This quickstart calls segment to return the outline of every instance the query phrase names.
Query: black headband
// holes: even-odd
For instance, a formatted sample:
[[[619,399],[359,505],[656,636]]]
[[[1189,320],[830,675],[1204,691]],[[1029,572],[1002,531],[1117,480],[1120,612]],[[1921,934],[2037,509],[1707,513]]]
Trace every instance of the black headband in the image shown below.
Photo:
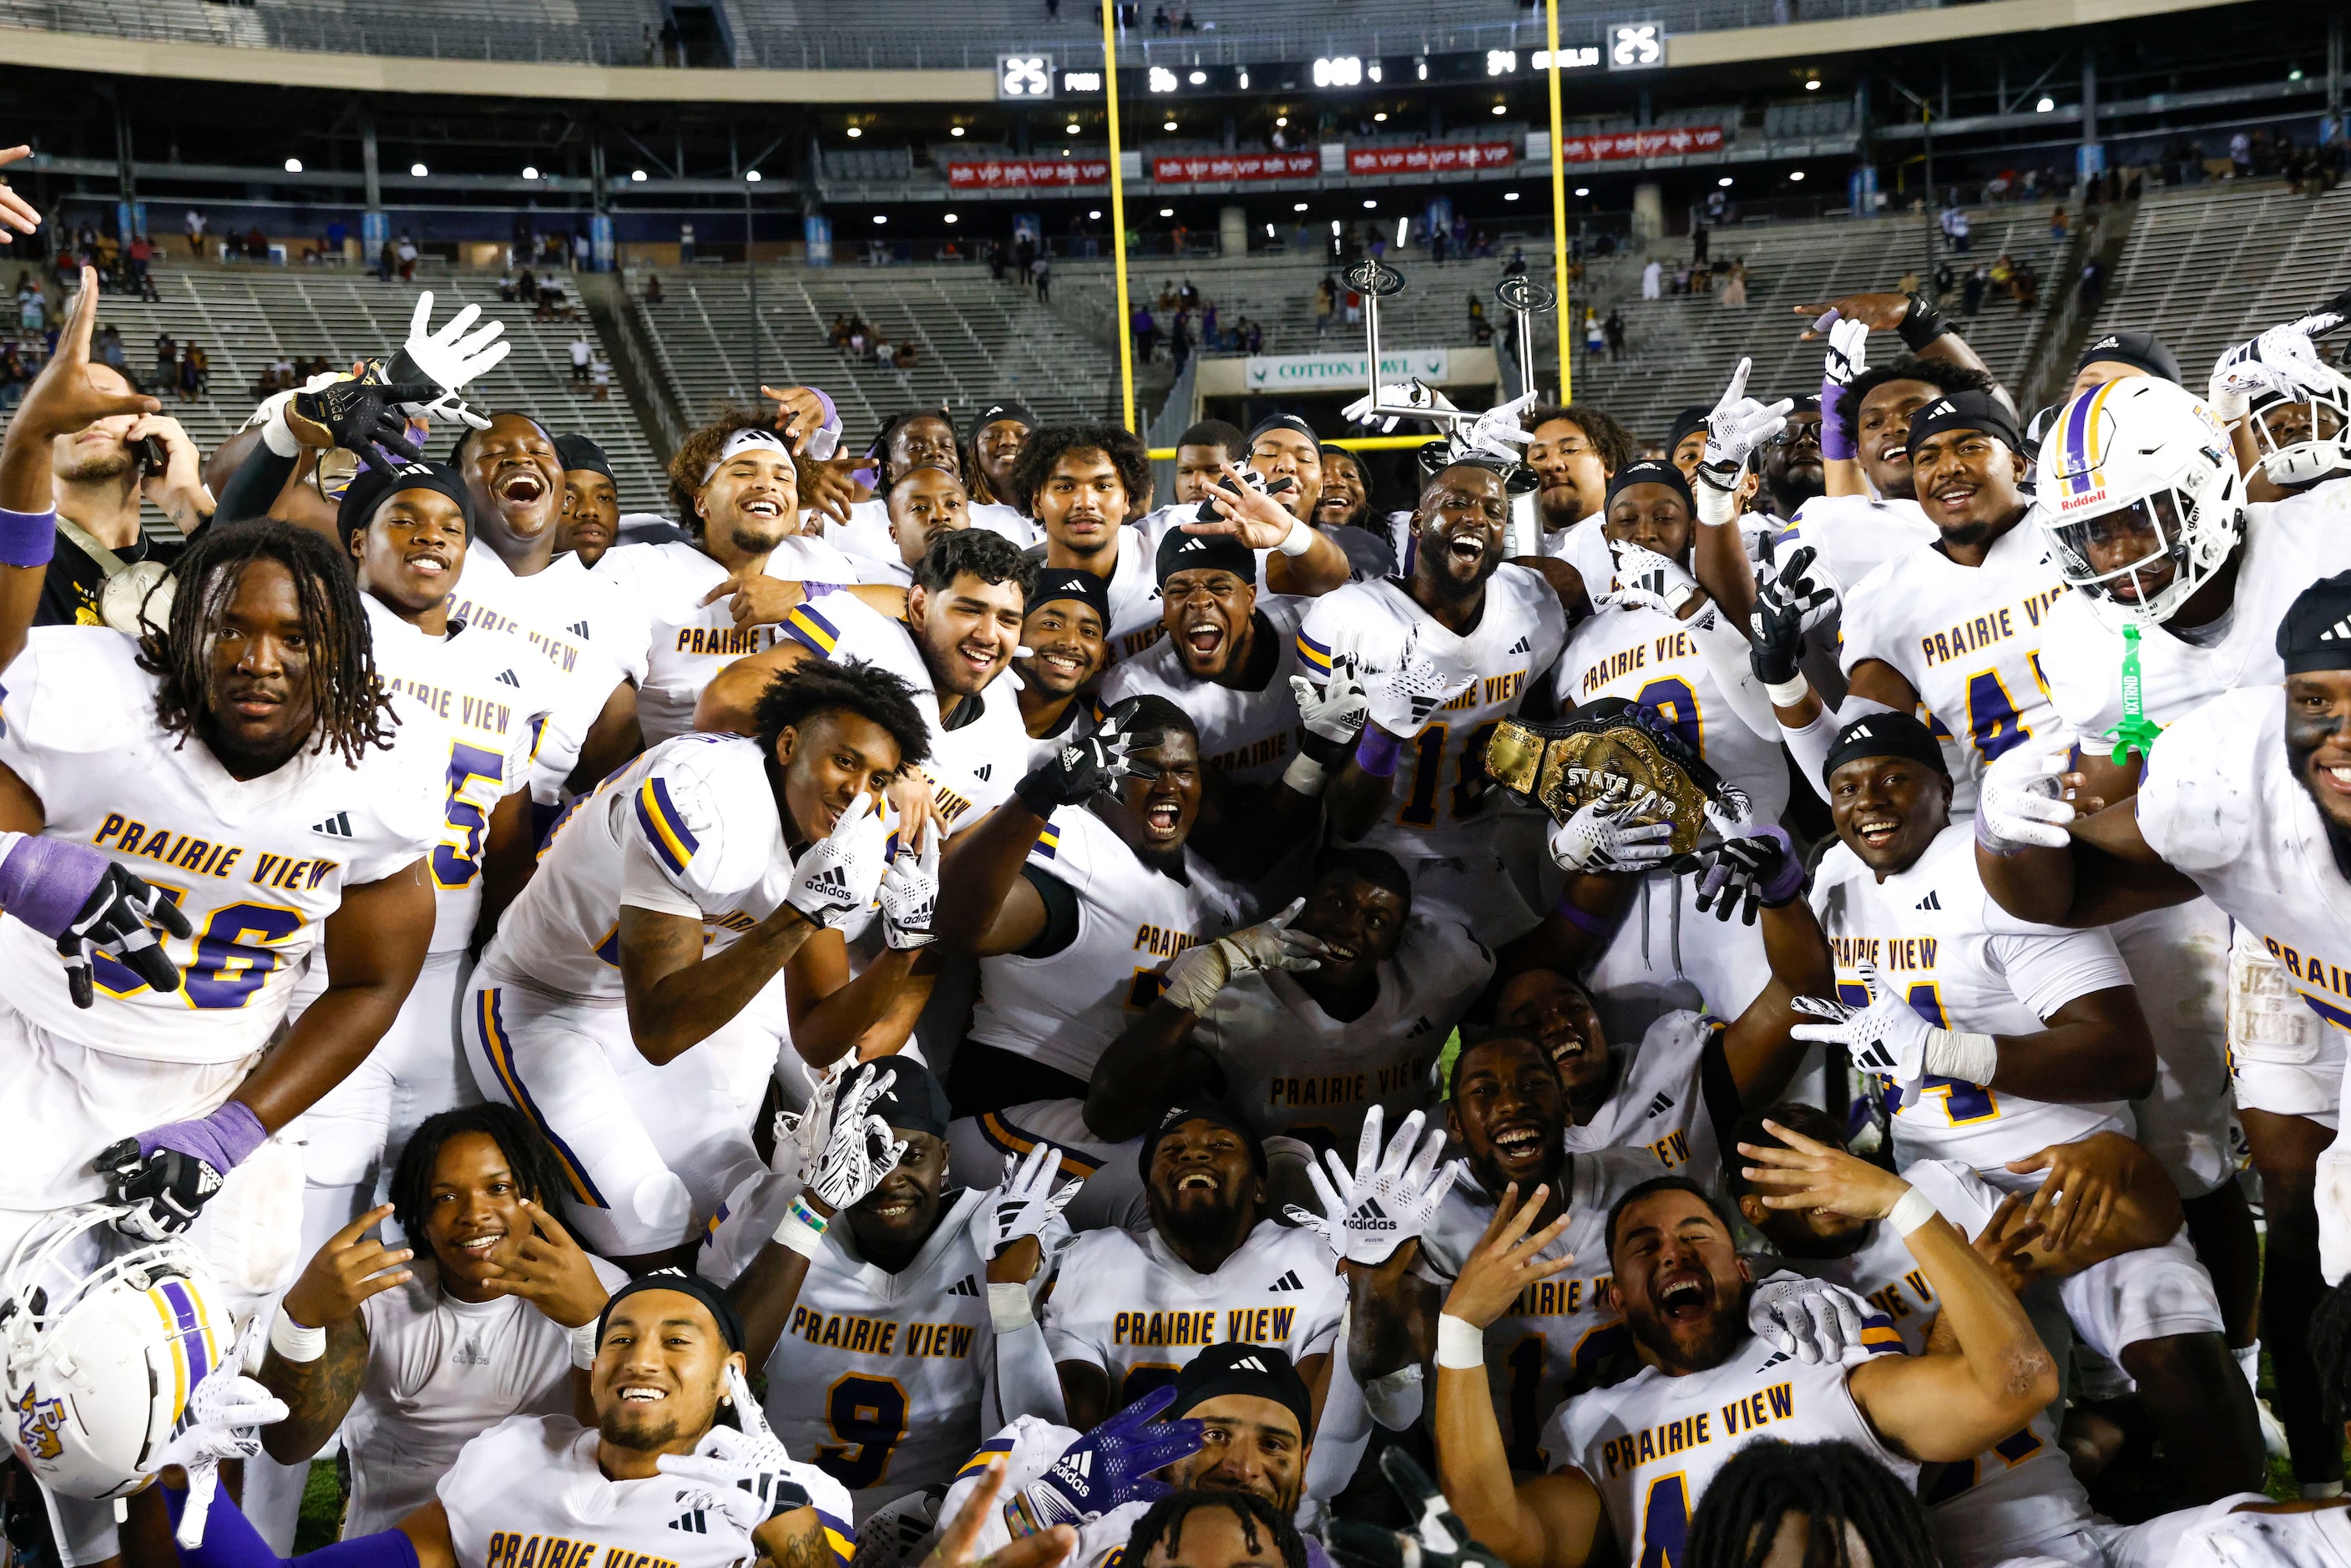
[[[892,1086],[875,1100],[871,1113],[880,1115],[887,1125],[901,1131],[918,1132],[945,1138],[950,1113],[946,1094],[933,1073],[922,1062],[902,1054],[878,1059],[857,1071],[861,1072],[885,1071],[894,1075]]]
[[[1305,419],[1296,414],[1273,414],[1260,421],[1248,433],[1247,444],[1251,449],[1261,435],[1274,429],[1285,429],[1302,436],[1319,451],[1322,444],[1321,438]]]
[[[2312,581],[2292,603],[2278,627],[2274,644],[2286,674],[2351,669],[2351,571]]]
[[[1174,1398],[1162,1418],[1178,1419],[1206,1402],[1229,1394],[1265,1399],[1289,1409],[1297,1420],[1301,1443],[1311,1442],[1313,1431],[1311,1395],[1288,1354],[1280,1348],[1238,1341],[1215,1343],[1204,1348],[1177,1374]]]
[[[1024,613],[1032,613],[1046,603],[1061,599],[1075,599],[1093,608],[1107,632],[1111,622],[1107,580],[1080,569],[1040,568],[1035,587],[1027,599]]]
[[[1610,478],[1603,511],[1612,508],[1618,493],[1631,486],[1644,483],[1663,485],[1677,493],[1687,507],[1695,515],[1695,502],[1687,479],[1678,467],[1669,462],[1655,460],[1643,460],[1626,465]]]
[[[975,414],[969,428],[968,442],[976,446],[980,436],[988,425],[1002,421],[1014,421],[1033,431],[1041,423],[1026,403],[1012,400],[1002,400],[985,405]]]
[[[435,492],[452,500],[463,514],[468,511],[466,494],[462,479],[453,468],[428,463],[402,463],[388,467],[381,465],[360,468],[346,487],[339,504],[338,521],[346,541],[367,528],[384,502],[400,492],[419,489]]]
[[[612,1293],[597,1318],[596,1339],[600,1347],[611,1314],[622,1300],[642,1291],[671,1291],[695,1298],[709,1311],[729,1351],[741,1352],[745,1347],[744,1329],[737,1311],[722,1288],[708,1281],[671,1267],[629,1280]]]
[[[1268,1171],[1264,1146],[1258,1134],[1228,1109],[1215,1101],[1201,1101],[1172,1106],[1143,1137],[1138,1147],[1137,1168],[1147,1184],[1156,1145],[1170,1133],[1188,1121],[1202,1121],[1232,1131],[1243,1140],[1254,1169],[1262,1177]]]
[[[555,446],[561,466],[566,472],[580,471],[594,472],[617,484],[617,479],[607,455],[599,444],[583,435],[569,434],[555,438]]]
[[[1691,433],[1703,429],[1707,426],[1711,411],[1708,405],[1692,405],[1680,411],[1676,417],[1666,449],[1668,460]]]
[[[1928,439],[1938,434],[1957,430],[1975,431],[2000,438],[2013,453],[2024,450],[2013,415],[1991,394],[1971,389],[1941,394],[1914,413],[1909,423],[1907,451],[1914,456]]]
[[[2151,333],[2137,329],[2105,333],[2093,340],[2076,361],[2076,374],[2092,363],[2103,361],[2128,364],[2152,376],[2179,383],[2182,371],[2175,353]]]
[[[1164,587],[1170,576],[1178,571],[1223,570],[1230,572],[1246,583],[1255,587],[1259,568],[1254,551],[1232,536],[1192,533],[1179,527],[1169,528],[1161,539],[1156,554],[1156,580]]]
[[[1949,771],[1940,746],[1925,724],[1910,715],[1891,711],[1869,714],[1841,728],[1826,757],[1823,770],[1823,784],[1843,765],[1856,758],[1895,757],[1917,761],[1947,777]]]

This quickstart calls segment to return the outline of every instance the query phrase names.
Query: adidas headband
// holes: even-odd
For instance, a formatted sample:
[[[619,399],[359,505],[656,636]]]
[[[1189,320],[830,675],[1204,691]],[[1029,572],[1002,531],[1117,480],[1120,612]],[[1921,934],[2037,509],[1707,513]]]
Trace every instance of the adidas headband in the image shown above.
[[[705,470],[703,484],[706,485],[720,466],[743,452],[756,448],[772,450],[781,455],[797,477],[797,467],[788,444],[773,432],[756,427],[744,427],[734,432],[723,445],[720,452]]]

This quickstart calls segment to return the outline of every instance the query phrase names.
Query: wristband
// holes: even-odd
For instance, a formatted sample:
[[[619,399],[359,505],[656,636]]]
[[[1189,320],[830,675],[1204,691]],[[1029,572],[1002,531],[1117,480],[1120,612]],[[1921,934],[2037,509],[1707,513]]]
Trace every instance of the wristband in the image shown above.
[[[775,1242],[813,1261],[820,1249],[829,1219],[814,1211],[800,1196],[796,1195],[771,1238]]]
[[[1823,459],[1827,461],[1853,461],[1858,456],[1855,434],[1847,432],[1842,412],[1843,406],[1849,394],[1847,387],[1835,382],[1824,380],[1821,391],[1821,422],[1820,437]]]
[[[1327,785],[1327,771],[1322,764],[1301,751],[1290,763],[1281,776],[1281,782],[1295,792],[1309,798],[1318,797]]]
[[[287,402],[280,404],[260,428],[264,444],[274,455],[282,458],[298,457],[302,449],[300,442],[292,431],[287,416],[292,395],[287,393]]]
[[[987,1286],[988,1304],[994,1330],[998,1335],[1019,1332],[1035,1322],[1027,1287],[1024,1283],[989,1282]]]
[[[1927,300],[1923,295],[1914,292],[1909,298],[1909,306],[1896,328],[1897,334],[1913,354],[1922,352],[1928,345],[1952,331],[1937,307]]]
[[[45,568],[53,558],[57,530],[57,516],[54,508],[39,513],[26,513],[0,507],[0,563],[26,569]]]
[[[1988,1085],[1996,1074],[1999,1058],[1995,1039],[1989,1034],[1938,1029],[1930,1031],[1923,1059],[1928,1074]]]
[[[1552,912],[1580,930],[1595,936],[1607,937],[1613,934],[1619,922],[1584,911],[1573,904],[1566,894],[1562,894]]]
[[[1437,1321],[1437,1342],[1434,1362],[1441,1369],[1465,1370],[1484,1369],[1483,1331],[1465,1320],[1448,1313],[1441,1313]]]
[[[1294,558],[1304,554],[1311,548],[1317,537],[1315,529],[1303,519],[1293,517],[1289,529],[1276,548],[1283,556]]]
[[[592,1319],[588,1322],[568,1329],[572,1364],[575,1368],[584,1371],[592,1369],[599,1346],[596,1321]]]
[[[1907,1238],[1930,1220],[1938,1217],[1938,1211],[1931,1199],[1915,1187],[1910,1187],[1887,1214],[1887,1219],[1899,1235]]]
[[[309,1327],[297,1322],[281,1308],[272,1324],[269,1335],[269,1345],[284,1359],[291,1363],[308,1364],[322,1359],[327,1347],[328,1334],[324,1327]]]
[[[1366,775],[1391,779],[1398,769],[1404,742],[1374,726],[1367,726],[1359,738],[1354,755],[1358,768]]]
[[[1765,693],[1775,707],[1791,708],[1796,706],[1811,690],[1807,679],[1800,669],[1789,681],[1776,683],[1764,683]]]
[[[1717,487],[1701,469],[1697,483],[1692,486],[1698,519],[1703,526],[1715,527],[1726,526],[1734,520],[1738,514],[1736,489],[1739,480],[1744,476],[1743,465],[1740,476],[1734,478],[1730,488]]]

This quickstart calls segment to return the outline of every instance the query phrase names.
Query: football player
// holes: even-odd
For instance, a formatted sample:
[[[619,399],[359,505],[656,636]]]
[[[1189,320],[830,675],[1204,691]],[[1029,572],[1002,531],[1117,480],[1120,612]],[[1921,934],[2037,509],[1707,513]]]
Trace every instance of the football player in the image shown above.
[[[863,455],[870,470],[871,489],[858,486],[862,497],[841,507],[837,514],[829,507],[821,528],[825,539],[851,556],[886,567],[901,558],[892,537],[885,497],[900,475],[914,466],[939,466],[961,477],[964,472],[956,432],[943,410],[936,407],[897,413],[887,420]],[[814,494],[800,498],[815,511],[823,497]]]
[[[1245,465],[1250,445],[1243,431],[1225,421],[1211,419],[1194,423],[1178,437],[1176,451],[1172,500],[1139,516],[1131,523],[1155,549],[1159,537],[1196,510],[1207,493],[1222,476],[1225,465]]]
[[[591,570],[620,539],[621,517],[617,488],[609,458],[599,444],[584,435],[566,435],[556,438],[557,454],[562,465],[566,501],[559,524],[558,554],[571,553]]]
[[[1521,416],[1521,425],[1535,436],[1526,450],[1526,462],[1539,478],[1538,505],[1542,526],[1542,555],[1550,559],[1573,559],[1576,543],[1567,537],[1576,525],[1601,516],[1611,476],[1640,456],[1632,437],[1617,421],[1604,411],[1589,405],[1538,406]],[[1597,532],[1596,521],[1585,533]]]
[[[1356,580],[1395,576],[1395,559],[1385,519],[1374,517],[1371,506],[1373,478],[1362,458],[1353,452],[1326,443],[1319,450],[1324,485],[1310,520],[1345,552]]]
[[[1826,492],[1821,445],[1823,422],[1820,397],[1814,392],[1796,398],[1782,434],[1769,445],[1761,466],[1762,497],[1775,517],[1792,520],[1806,503]]]
[[[1139,653],[1165,632],[1148,540],[1129,522],[1146,507],[1153,485],[1149,463],[1141,440],[1115,425],[1077,424],[1040,427],[1024,443],[1010,476],[1016,504],[1036,519],[1045,537],[1044,569],[1087,570],[1104,581],[1112,612],[1106,631],[1113,662]]]
[[[1040,422],[1028,405],[1016,400],[998,400],[983,405],[972,417],[969,428],[968,460],[960,472],[970,477],[969,524],[999,533],[1024,549],[1039,542],[1042,537],[1037,524],[1003,498],[1009,494],[1012,467],[1022,444]],[[893,528],[897,521],[893,506]]]
[[[912,585],[914,570],[932,542],[940,534],[975,526],[972,515],[974,509],[960,480],[949,471],[926,465],[908,469],[900,476],[886,497],[893,536],[898,547],[902,564],[894,570],[881,566],[878,578],[905,588]]]
[[[1013,667],[1020,681],[1019,703],[1030,744],[1026,770],[1043,764],[1064,742],[1081,737],[1092,721],[1093,704],[1081,695],[1102,671],[1108,660],[1109,601],[1105,580],[1086,570],[1045,567],[1038,570],[1036,585],[1028,595],[1020,639],[1028,655],[1016,654]]]
[[[883,873],[878,802],[904,763],[927,756],[928,729],[905,683],[878,668],[810,664],[773,680],[757,712],[758,737],[693,733],[661,745],[577,801],[555,829],[532,883],[511,907],[469,984],[464,1019],[468,1060],[483,1093],[520,1109],[549,1139],[563,1164],[575,1226],[607,1257],[660,1260],[674,1256],[722,1197],[759,1168],[747,1124],[778,1047],[774,1030],[746,1010],[817,931],[866,921]],[[883,920],[897,932],[870,986],[856,990],[828,1061],[882,1013],[928,935],[926,856],[902,852],[891,865]]]

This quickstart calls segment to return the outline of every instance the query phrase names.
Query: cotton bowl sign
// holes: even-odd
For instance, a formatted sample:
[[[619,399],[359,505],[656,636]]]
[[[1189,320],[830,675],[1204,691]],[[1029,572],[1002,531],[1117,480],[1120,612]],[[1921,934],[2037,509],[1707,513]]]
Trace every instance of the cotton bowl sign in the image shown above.
[[[1349,148],[1347,154],[1348,173],[1357,175],[1422,174],[1506,166],[1515,162],[1515,151],[1509,141]]]
[[[1110,166],[1106,158],[1077,158],[1073,159],[998,159],[949,162],[947,172],[949,186],[954,190],[1042,189],[1108,184]]]
[[[1361,389],[1369,382],[1367,354],[1251,357],[1246,361],[1245,373],[1248,389],[1252,392],[1284,390]],[[1442,349],[1383,353],[1380,364],[1381,383],[1399,383],[1415,378],[1433,385],[1448,381],[1449,352]]]
[[[1583,162],[1641,159],[1719,152],[1726,141],[1722,127],[1717,126],[1686,126],[1563,137],[1562,143],[1563,162]]]
[[[1296,152],[1226,153],[1158,157],[1152,160],[1153,178],[1158,183],[1215,183],[1314,177],[1321,170],[1319,152]]]

